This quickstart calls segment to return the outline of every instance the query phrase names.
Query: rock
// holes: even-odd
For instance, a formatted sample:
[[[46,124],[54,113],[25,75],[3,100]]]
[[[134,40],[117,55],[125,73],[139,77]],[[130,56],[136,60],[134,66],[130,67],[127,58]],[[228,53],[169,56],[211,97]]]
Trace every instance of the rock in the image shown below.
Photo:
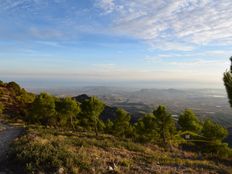
[[[59,168],[58,173],[59,174],[64,174],[65,172],[64,168],[60,167],[62,168]]]
[[[117,167],[115,163],[113,163],[113,169],[115,170]]]
[[[113,167],[109,166],[108,167],[109,172],[110,171],[114,171]]]

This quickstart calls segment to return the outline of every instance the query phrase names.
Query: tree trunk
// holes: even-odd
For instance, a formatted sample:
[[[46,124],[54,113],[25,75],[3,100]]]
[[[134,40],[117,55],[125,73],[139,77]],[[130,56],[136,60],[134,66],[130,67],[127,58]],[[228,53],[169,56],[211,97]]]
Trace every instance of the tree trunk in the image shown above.
[[[168,145],[166,140],[164,127],[163,126],[161,132],[161,136],[163,143],[163,145],[166,147]]]
[[[74,131],[74,128],[73,119],[71,115],[70,118],[71,125]]]
[[[98,132],[97,125],[95,125],[95,132],[97,138],[98,136]]]

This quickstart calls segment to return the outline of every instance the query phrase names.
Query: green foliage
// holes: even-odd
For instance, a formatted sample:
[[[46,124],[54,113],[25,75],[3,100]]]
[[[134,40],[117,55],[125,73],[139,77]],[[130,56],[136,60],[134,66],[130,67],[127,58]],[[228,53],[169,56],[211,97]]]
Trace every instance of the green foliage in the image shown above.
[[[89,127],[95,130],[96,136],[98,136],[98,130],[104,128],[104,124],[102,120],[100,119],[100,115],[103,111],[105,106],[103,102],[96,97],[92,97],[89,99],[84,101],[81,105],[81,111],[82,111],[81,115],[80,120],[83,125],[84,126]]]
[[[179,116],[178,123],[180,126],[182,131],[191,131],[196,133],[200,133],[202,128],[202,125],[198,119],[193,111],[189,109],[187,109]]]
[[[35,97],[35,95],[26,91],[25,89],[21,88],[18,84],[14,82],[4,83],[2,82],[0,90],[0,100],[4,100],[4,104],[7,111],[10,111],[7,113],[11,113],[16,119],[16,117],[21,119],[21,118],[25,120],[25,116],[29,114],[28,113],[29,105],[34,101]]]
[[[123,137],[130,135],[131,130],[131,126],[130,123],[131,117],[129,113],[122,109],[117,109],[116,114],[117,114],[117,118],[113,121],[113,131],[114,135],[118,136]]]
[[[35,99],[35,95],[31,93],[28,93],[25,89],[21,89],[20,95],[16,96],[16,99],[19,106],[18,107],[19,112],[22,118],[25,118],[25,116],[29,115],[29,106],[33,103]]]
[[[32,103],[34,101],[35,97],[35,95],[31,93],[28,93],[25,89],[21,89],[20,93],[21,94],[16,97],[17,99],[20,103],[20,104],[24,105],[30,103]]]
[[[135,127],[136,135],[138,140],[142,142],[153,142],[157,140],[158,136],[156,125],[156,117],[152,114],[146,114],[140,119],[136,122]]]
[[[4,86],[5,84],[1,79],[0,82],[0,86]]]
[[[158,106],[158,108],[157,109],[153,111],[153,113],[156,119],[156,124],[157,128],[156,128],[160,138],[163,146],[165,146],[170,145],[170,141],[173,137],[175,132],[175,124],[173,119],[170,113],[167,112],[165,107],[163,106]]]
[[[230,105],[232,108],[232,73],[230,71],[226,71],[224,74],[224,75],[223,79],[224,83],[227,93]]]
[[[80,111],[80,107],[79,103],[78,103],[74,100],[69,97],[68,97],[61,99],[57,99],[56,104],[56,109],[58,117],[58,121],[60,125],[60,126],[65,127],[72,126],[72,128],[74,128],[78,121],[77,120],[77,116]]]
[[[65,173],[73,174],[76,173],[116,173],[113,171],[109,171],[109,166],[113,165],[117,166],[117,170],[121,173],[144,173],[145,170],[149,173],[191,173],[195,174],[200,173],[232,173],[228,171],[231,169],[230,161],[227,159],[228,164],[222,162],[216,158],[211,158],[210,154],[204,155],[206,154],[200,155],[197,153],[183,151],[176,149],[174,151],[170,152],[151,144],[145,144],[135,143],[127,139],[104,134],[99,134],[98,138],[91,132],[79,132],[61,131],[54,128],[48,128],[34,127],[34,129],[29,129],[26,135],[16,140],[13,144],[12,154],[11,157],[12,161],[19,165],[27,168],[28,173],[44,173],[48,174],[53,173],[59,173],[58,169],[63,168]],[[218,153],[226,153],[224,145],[220,145],[219,150],[215,155]],[[210,159],[216,159],[215,161]]]
[[[228,134],[228,133],[227,129],[226,129],[222,126],[214,122],[213,121],[208,119],[208,120],[205,121],[203,125],[202,133],[204,137],[206,137],[207,140],[215,141],[220,140],[220,141],[224,139]]]
[[[208,143],[202,151],[208,153],[211,157],[215,158],[215,157],[219,159],[231,159],[232,157],[232,150],[228,145],[227,143],[223,143],[220,141],[213,141],[215,142]]]
[[[77,173],[74,170],[76,166],[81,167],[83,167],[83,164],[79,162],[79,160],[76,155],[72,153],[65,149],[65,144],[62,143],[53,139],[49,141],[48,141],[41,139],[32,139],[29,137],[23,137],[20,141],[16,141],[13,145],[11,153],[16,155],[16,159],[13,159],[25,167],[28,173],[38,173],[42,172],[49,173],[56,173],[59,169],[59,168],[63,167],[65,171],[65,173]]]
[[[11,89],[14,93],[16,95],[20,95],[21,91],[21,87],[15,82],[9,82],[7,85],[7,87]]]
[[[56,124],[55,115],[56,117],[55,102],[55,98],[52,96],[46,93],[41,93],[41,94],[37,96],[32,104],[31,111],[28,118],[30,122],[35,123],[39,123],[43,125],[54,125]]]
[[[113,129],[114,123],[109,119],[107,119],[104,124],[105,124],[104,132],[109,134],[113,134]]]

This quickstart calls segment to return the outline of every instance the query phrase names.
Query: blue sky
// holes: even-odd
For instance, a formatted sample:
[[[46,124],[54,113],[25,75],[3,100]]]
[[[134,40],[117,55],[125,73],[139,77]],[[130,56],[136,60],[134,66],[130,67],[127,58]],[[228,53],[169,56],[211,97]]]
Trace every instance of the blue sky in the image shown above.
[[[121,0],[0,0],[0,78],[5,80],[30,79],[51,79],[76,81],[81,80],[97,82],[101,81],[105,83],[121,81],[125,82],[140,81],[154,82],[158,81],[171,82],[169,88],[173,83],[192,84],[207,87],[222,87],[222,73],[230,67],[228,59],[232,54],[232,0]]]

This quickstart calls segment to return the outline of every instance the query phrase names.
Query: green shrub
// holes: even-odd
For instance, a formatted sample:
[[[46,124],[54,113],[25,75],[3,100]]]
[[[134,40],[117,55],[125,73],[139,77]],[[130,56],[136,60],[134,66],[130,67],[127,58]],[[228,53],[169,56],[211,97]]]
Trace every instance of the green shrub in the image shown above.
[[[11,154],[12,156],[16,156],[15,162],[19,163],[25,167],[28,173],[36,173],[38,172],[53,173],[57,172],[61,166],[65,171],[67,173],[75,173],[75,168],[86,170],[88,169],[88,164],[78,159],[78,155],[77,157],[74,153],[72,153],[65,149],[65,144],[62,142],[58,142],[57,140],[37,139],[33,139],[29,137],[25,136],[24,136],[13,144],[11,150],[12,148]]]
[[[219,159],[231,159],[232,157],[232,150],[228,145],[227,143],[223,143],[219,141],[215,141],[217,142],[214,142],[207,146],[207,148],[205,148],[205,150],[209,155],[210,153],[212,157]]]
[[[13,91],[15,95],[20,95],[21,91],[21,87],[15,82],[9,82],[7,85],[7,87],[11,89],[12,91],[12,93]]]

